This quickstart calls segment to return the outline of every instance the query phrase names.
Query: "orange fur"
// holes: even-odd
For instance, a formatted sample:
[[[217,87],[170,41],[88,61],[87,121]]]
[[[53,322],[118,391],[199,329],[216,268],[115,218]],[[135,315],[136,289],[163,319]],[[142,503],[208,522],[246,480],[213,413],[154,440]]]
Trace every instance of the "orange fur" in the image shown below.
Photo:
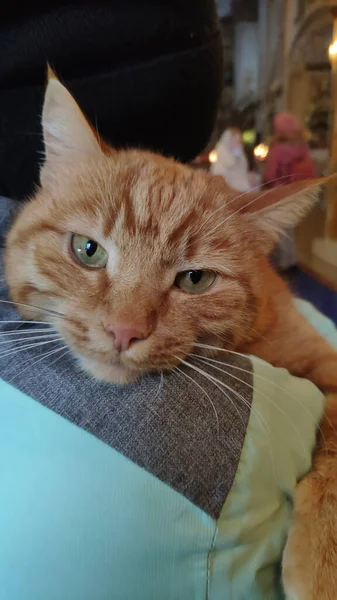
[[[324,391],[337,392],[337,354],[296,311],[291,294],[285,284],[269,265],[267,256],[280,228],[295,224],[311,206],[320,182],[297,183],[267,192],[238,196],[222,180],[148,152],[133,151],[114,152],[105,144],[101,144],[70,96],[52,74],[47,90],[43,121],[46,146],[46,160],[41,173],[42,187],[21,212],[8,236],[6,256],[6,273],[12,300],[33,306],[18,307],[27,318],[52,320],[85,369],[98,378],[121,382],[129,381],[147,372],[172,368],[194,349],[197,342],[254,354],[297,375],[309,378]],[[296,500],[295,517],[284,560],[284,580],[290,598],[301,600],[331,600],[337,598],[337,513],[334,509],[337,492],[337,440],[333,427],[337,422],[336,396],[331,395],[323,427],[326,445],[320,439],[312,472],[299,486]],[[76,262],[69,249],[70,233],[86,235],[100,243],[110,257],[105,269],[87,269]],[[106,318],[140,324],[149,331],[148,337],[121,353],[115,349],[104,325]],[[218,273],[215,283],[202,294],[189,294],[174,286],[177,272],[205,269]],[[203,354],[217,353],[212,351],[198,349]]]

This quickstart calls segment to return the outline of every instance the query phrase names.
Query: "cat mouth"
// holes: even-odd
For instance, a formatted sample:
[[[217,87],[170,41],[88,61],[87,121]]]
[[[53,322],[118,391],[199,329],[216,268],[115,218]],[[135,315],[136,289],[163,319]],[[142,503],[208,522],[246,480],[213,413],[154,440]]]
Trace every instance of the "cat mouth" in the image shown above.
[[[121,374],[126,372],[128,369],[126,365],[122,362],[121,357],[120,355],[112,357],[106,362],[106,363],[109,368],[116,371],[116,372]]]
[[[103,361],[98,358],[87,357],[83,356],[79,356],[80,363],[83,369],[88,372],[97,379],[112,383],[117,383],[122,384],[130,382],[138,378],[124,365],[123,365],[119,358],[112,359],[109,361]]]
[[[96,378],[102,380],[113,383],[127,383],[136,381],[146,373],[155,373],[171,368],[167,361],[166,351],[163,356],[156,356],[156,360],[153,360],[153,356],[149,356],[146,352],[136,352],[136,355],[128,351],[119,353],[110,348],[108,349],[96,349],[87,347],[76,348],[76,353],[82,368]],[[174,363],[179,362],[178,356]]]

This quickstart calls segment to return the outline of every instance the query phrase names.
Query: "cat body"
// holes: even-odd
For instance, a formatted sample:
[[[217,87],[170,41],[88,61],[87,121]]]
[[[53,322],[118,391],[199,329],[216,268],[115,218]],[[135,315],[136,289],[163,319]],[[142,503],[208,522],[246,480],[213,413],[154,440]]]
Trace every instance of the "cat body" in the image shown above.
[[[334,431],[337,409],[337,353],[297,311],[290,290],[268,263],[268,255],[280,231],[296,224],[316,201],[322,181],[299,182],[260,193],[236,194],[221,178],[213,177],[152,153],[133,150],[115,151],[101,142],[66,89],[51,73],[42,116],[46,155],[41,174],[41,188],[20,213],[7,238],[6,271],[11,297],[26,318],[50,321],[60,333],[85,370],[103,380],[122,383],[134,380],[148,372],[173,369],[191,353],[214,357],[224,350],[252,354],[312,381],[325,392],[330,394],[312,471],[298,487],[294,522],[284,559],[284,583],[289,598],[301,600],[331,600],[337,598],[337,559],[334,542],[337,531],[335,500],[337,492],[337,435]]]

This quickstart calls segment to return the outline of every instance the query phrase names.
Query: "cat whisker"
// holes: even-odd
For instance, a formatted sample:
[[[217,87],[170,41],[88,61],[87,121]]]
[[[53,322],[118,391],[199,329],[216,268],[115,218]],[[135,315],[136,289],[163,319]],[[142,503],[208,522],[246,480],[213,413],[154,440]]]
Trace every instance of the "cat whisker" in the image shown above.
[[[238,356],[242,357],[246,359],[248,358],[249,360],[249,355],[235,351],[218,347],[212,345],[200,343],[195,342],[194,345],[196,347],[223,352],[224,352]],[[257,357],[253,357],[255,358],[260,362],[262,363],[266,362]]]
[[[53,316],[56,316],[60,318],[67,319],[67,317],[63,314],[58,312],[51,309],[48,309],[30,304],[5,300],[0,299],[0,303],[2,303],[16,306],[20,306],[37,310],[44,312]]]
[[[25,337],[17,339],[7,339],[3,341],[0,341],[0,345],[9,344],[16,344],[21,343],[26,341],[37,340],[41,340],[45,339],[58,337],[58,339],[62,339],[58,333],[50,333],[50,334],[34,336]],[[1,338],[1,333],[0,335],[0,340]]]
[[[203,387],[191,377],[187,374],[181,369],[177,366],[173,369],[179,372],[198,387],[208,399],[212,407],[215,416],[216,422],[217,437],[220,439],[220,429],[219,418],[214,404],[209,395]],[[186,364],[185,361],[180,361]]]
[[[49,327],[47,327],[43,329],[25,329],[18,331],[11,331],[9,332],[0,330],[0,338],[3,337],[8,337],[24,335],[31,335],[39,333],[45,333],[49,336],[49,332],[56,332],[56,330]]]
[[[27,325],[33,324],[50,325],[54,325],[53,323],[44,321],[40,321],[22,320],[21,321],[15,320],[0,320],[0,327],[2,323],[3,324],[29,324]]]
[[[0,353],[0,359],[5,358],[5,357],[14,355],[28,349],[32,348],[36,348],[43,345],[48,344],[49,344],[61,341],[62,339],[61,337],[50,340],[31,344],[29,344],[24,346]]]
[[[220,348],[210,345],[195,343],[195,347],[198,347],[217,351],[235,355],[245,358],[249,358],[249,356],[245,354],[231,350]],[[265,381],[270,384],[274,385],[274,386],[296,402],[299,403],[299,400],[287,390],[281,386],[265,377],[258,374],[254,372],[254,377],[258,378]],[[207,358],[207,360],[221,364],[237,370],[243,371],[249,373],[245,369],[230,364],[226,364],[221,361],[216,361],[215,359],[207,357],[201,357],[203,358]],[[254,360],[262,363],[266,362],[258,357],[254,356]],[[303,409],[308,410],[304,404]],[[200,359],[200,355],[193,355],[196,356]]]
[[[68,353],[71,353],[70,349],[66,346],[62,346],[62,347],[54,349],[44,354],[39,358],[31,363],[31,358],[24,362],[23,365],[27,365],[24,369],[20,369],[20,374],[14,377],[11,381],[11,383],[13,383],[17,380],[19,376],[21,377],[23,373],[34,366],[38,363],[63,350],[66,349],[66,351],[60,356],[58,356],[56,360],[49,363],[49,365],[52,365]]]
[[[239,397],[239,398],[253,413],[254,415],[254,411],[252,408],[250,403],[238,392],[223,382],[219,380],[209,373],[206,374],[213,379],[214,378],[219,384],[227,389]],[[264,420],[264,424],[267,428],[267,425],[265,421]],[[206,365],[212,367],[212,365],[208,365],[206,362]],[[224,371],[223,372],[225,374],[229,374]],[[260,417],[261,421],[263,421],[262,417]],[[221,368],[217,370],[221,371]],[[199,356],[198,359],[200,359],[201,360]],[[195,367],[195,365],[192,366]]]
[[[160,373],[160,381],[158,390],[157,395],[159,394],[164,385],[164,373],[162,370]]]
[[[50,354],[49,356],[62,350],[63,349],[65,349],[65,352],[64,352],[59,356],[55,359],[49,363],[48,367],[49,366],[53,365],[60,360],[65,356],[68,354],[71,354],[71,350],[66,346],[63,346],[59,349],[53,350]]]
[[[275,341],[270,340],[264,336],[261,332],[258,331],[253,327],[249,325],[249,329],[254,333],[260,338],[262,339],[271,346],[272,346],[276,347],[277,345]]]
[[[202,375],[211,382],[229,399],[237,413],[242,423],[245,424],[240,413],[233,401],[228,395],[222,388],[223,387],[228,388],[228,386],[215,377],[196,366],[184,360],[179,359],[181,363],[189,367]],[[244,403],[248,402],[243,399]],[[229,390],[234,391],[230,387]],[[174,357],[177,358],[179,357]]]
[[[305,404],[283,387],[279,385],[275,382],[256,373],[254,373],[254,377],[262,380],[272,385],[293,400],[303,408],[306,412],[312,419],[315,424],[316,421]],[[210,345],[200,344],[196,343],[195,346],[202,348],[215,350],[239,356],[245,358],[249,358],[245,354],[222,348],[215,347]],[[201,357],[203,358],[207,358],[208,361],[232,368],[242,372],[249,373],[249,371],[240,367],[219,361],[212,358],[206,357]],[[319,429],[325,443],[325,437],[320,427],[317,428]],[[265,362],[259,358],[254,356],[254,360],[261,362]],[[200,355],[192,354],[190,355],[201,359]]]
[[[306,447],[300,435],[298,430],[295,425],[287,414],[281,408],[277,403],[272,401],[266,394],[259,390],[260,395],[266,399],[273,406],[288,420],[291,426],[295,432],[303,447],[306,453]],[[252,385],[247,382],[226,370],[209,363],[207,358],[198,357],[195,359],[226,375],[240,382],[248,387],[253,390],[257,389]],[[313,422],[316,424],[316,421],[313,417],[309,411],[307,411]],[[248,373],[251,373],[247,370],[244,370]],[[226,365],[230,367],[232,365]]]
[[[33,355],[30,355],[27,360],[20,362],[20,371],[17,376],[14,377],[11,381],[13,382],[17,380],[17,378],[21,376],[23,372],[24,372],[33,365],[43,359],[46,358],[60,350],[64,348],[69,348],[66,346],[62,346],[62,348],[57,348],[43,353],[41,357],[36,360],[32,363]],[[14,360],[12,368],[9,369],[9,373],[14,373],[17,369],[17,365]],[[27,368],[22,369],[26,365],[28,365]],[[44,349],[47,350],[49,349]],[[69,351],[70,353],[70,348]]]
[[[279,385],[275,382],[267,378],[256,373],[254,373],[254,377],[262,380],[272,385],[281,391],[305,409],[310,414],[311,414],[307,407],[300,402],[298,398],[293,395],[287,390],[283,387]],[[198,347],[217,351],[235,355],[242,357],[246,359],[250,357],[248,355],[231,350],[220,348],[210,345],[195,343],[195,347]],[[195,356],[199,358],[207,358],[209,361],[223,365],[237,370],[249,373],[249,371],[237,366],[226,363],[207,357],[201,357],[195,354],[191,354],[191,356]],[[254,356],[254,360],[262,363],[266,362],[258,357]]]
[[[159,386],[155,395],[153,399],[154,402],[159,395],[162,388],[164,384],[164,374],[162,370],[160,373],[160,379]],[[159,415],[159,413],[154,409],[153,405],[150,405],[149,403],[148,408],[152,414],[154,414],[157,418]]]
[[[229,395],[223,388],[223,387],[234,394],[248,407],[250,411],[255,417],[260,425],[262,433],[264,434],[266,441],[268,445],[270,455],[272,467],[274,472],[274,476],[276,477],[275,464],[271,445],[267,434],[267,430],[271,431],[270,430],[266,422],[263,418],[251,405],[244,397],[235,390],[217,378],[192,364],[185,361],[181,361],[188,366],[198,372],[215,385],[225,396],[229,400],[237,414],[244,427],[246,428],[246,425],[243,420],[242,416],[233,399]]]

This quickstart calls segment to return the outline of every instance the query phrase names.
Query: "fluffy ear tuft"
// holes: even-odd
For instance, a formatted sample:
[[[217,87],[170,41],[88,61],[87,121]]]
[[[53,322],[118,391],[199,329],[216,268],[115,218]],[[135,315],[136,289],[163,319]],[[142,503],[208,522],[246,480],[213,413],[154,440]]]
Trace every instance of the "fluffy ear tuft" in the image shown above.
[[[58,80],[58,78],[53,69],[49,63],[47,63],[47,82],[52,79],[54,79]]]
[[[329,177],[296,182],[257,193],[248,193],[240,198],[241,207],[235,207],[246,219],[268,234],[271,239],[277,241],[280,235],[288,229],[295,227],[310,211],[319,198],[322,186],[333,176]]]
[[[98,140],[82,112],[73,97],[57,78],[48,64],[48,82],[45,95],[42,117],[42,124],[45,147],[45,161],[40,173],[41,185],[47,187],[58,179],[60,168],[68,166],[102,153]]]

